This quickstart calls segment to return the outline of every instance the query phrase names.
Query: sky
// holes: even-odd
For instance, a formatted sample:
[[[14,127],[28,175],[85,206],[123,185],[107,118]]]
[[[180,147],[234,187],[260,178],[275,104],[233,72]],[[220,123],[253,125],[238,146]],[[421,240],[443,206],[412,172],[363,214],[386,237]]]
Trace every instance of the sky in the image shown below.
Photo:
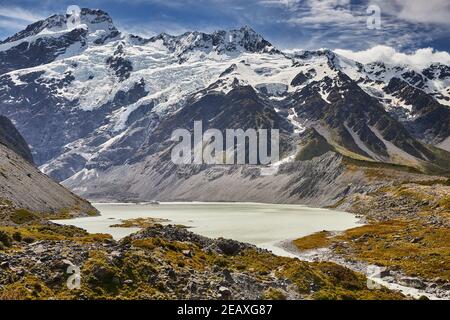
[[[404,53],[414,55],[418,53],[447,54],[450,50],[450,0],[207,0],[81,0],[61,1],[39,0],[0,0],[0,40],[23,29],[27,25],[56,13],[64,13],[69,5],[101,9],[109,13],[119,30],[147,37],[163,32],[178,34],[192,30],[210,32],[215,30],[236,28],[245,25],[250,26],[279,49],[313,49],[322,48],[339,49],[343,52],[352,52],[392,54]],[[424,48],[429,51],[419,51]]]

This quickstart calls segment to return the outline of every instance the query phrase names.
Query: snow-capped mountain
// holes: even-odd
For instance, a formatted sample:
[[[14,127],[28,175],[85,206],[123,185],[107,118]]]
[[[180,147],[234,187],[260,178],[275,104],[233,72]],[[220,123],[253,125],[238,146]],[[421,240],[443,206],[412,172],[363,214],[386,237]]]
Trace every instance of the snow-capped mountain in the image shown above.
[[[0,42],[0,74],[14,70],[32,67],[52,62],[59,57],[60,59],[78,54],[84,50],[90,45],[100,45],[104,44],[108,41],[119,38],[120,34],[113,24],[111,19],[108,14],[100,10],[82,9],[79,24],[74,27],[67,23],[67,15],[54,15],[45,20],[39,21],[30,25],[24,30]]]
[[[160,198],[169,186],[183,185],[188,176],[192,185],[223,179],[247,179],[249,174],[234,168],[178,168],[169,161],[172,131],[178,128],[192,129],[194,120],[202,120],[205,128],[280,128],[282,142],[282,161],[286,163],[311,158],[305,150],[311,147],[310,141],[320,142],[321,147],[316,150],[333,151],[355,159],[401,164],[438,171],[449,170],[450,146],[450,66],[433,64],[422,70],[379,62],[365,65],[340,56],[329,50],[286,52],[280,51],[249,27],[212,33],[190,32],[177,36],[163,34],[147,39],[119,32],[108,15],[100,10],[82,9],[80,25],[67,29],[67,15],[57,15],[35,23],[0,43],[0,113],[12,119],[31,147],[34,159],[43,171],[83,195],[102,198],[111,195],[139,199]],[[180,187],[177,196],[187,198],[184,189]]]

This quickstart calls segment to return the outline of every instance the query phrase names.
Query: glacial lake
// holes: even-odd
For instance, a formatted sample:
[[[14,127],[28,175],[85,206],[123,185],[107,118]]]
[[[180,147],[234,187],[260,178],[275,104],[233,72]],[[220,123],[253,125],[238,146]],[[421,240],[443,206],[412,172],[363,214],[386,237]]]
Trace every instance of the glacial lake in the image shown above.
[[[310,208],[305,206],[296,205],[246,203],[199,203],[195,202],[183,203],[170,203],[166,202],[158,205],[146,204],[117,204],[95,203],[94,205],[100,212],[101,216],[54,221],[55,223],[80,227],[91,233],[105,233],[110,234],[116,239],[120,239],[139,230],[138,228],[110,228],[111,225],[116,224],[125,219],[148,217],[167,219],[171,221],[162,224],[178,224],[188,226],[192,232],[211,238],[222,237],[253,244],[261,248],[267,249],[278,255],[293,256],[279,245],[287,240],[291,240],[323,230],[336,231],[342,231],[360,225],[357,218],[353,215],[348,213],[325,209]]]

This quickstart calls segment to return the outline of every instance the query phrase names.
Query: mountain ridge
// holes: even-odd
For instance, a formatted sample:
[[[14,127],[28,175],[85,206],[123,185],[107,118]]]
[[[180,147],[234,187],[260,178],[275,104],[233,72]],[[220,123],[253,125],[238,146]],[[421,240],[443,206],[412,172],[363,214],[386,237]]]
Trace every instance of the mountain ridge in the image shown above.
[[[107,197],[120,190],[101,184],[100,178],[113,181],[119,186],[127,183],[127,177],[115,174],[125,168],[153,168],[148,177],[165,168],[178,179],[186,179],[182,169],[171,166],[167,156],[174,144],[170,140],[171,130],[178,128],[192,129],[193,121],[202,120],[205,128],[215,125],[219,130],[254,127],[283,127],[281,155],[285,163],[293,162],[308,141],[300,134],[310,129],[321,135],[330,149],[339,154],[361,160],[411,166],[425,172],[444,173],[450,171],[450,122],[450,66],[433,64],[420,71],[404,66],[392,66],[382,62],[363,64],[344,57],[328,49],[292,52],[280,51],[249,27],[211,33],[187,32],[179,36],[163,34],[146,39],[120,33],[115,27],[107,14],[100,11],[99,25],[105,30],[81,27],[48,36],[45,32],[41,38],[15,46],[0,44],[0,86],[4,88],[0,95],[0,113],[12,118],[33,149],[33,155],[41,170],[81,194],[102,194]],[[50,42],[55,45],[41,60],[33,58],[37,50]],[[33,67],[15,57],[20,55],[27,61],[38,61]],[[197,168],[188,174],[195,176],[207,168]],[[137,185],[147,177],[134,175]],[[94,185],[102,185],[103,191],[94,191]],[[81,9],[88,16],[96,10]],[[56,24],[57,29],[64,24],[64,17]],[[226,175],[227,167],[217,169]],[[36,30],[41,34],[42,22]],[[238,179],[248,179],[243,173]],[[146,186],[157,190],[159,186]]]
[[[0,143],[4,145],[16,153],[21,156],[30,163],[34,165],[34,163],[30,148],[24,139],[17,130],[12,122],[8,118],[4,116],[0,116]]]

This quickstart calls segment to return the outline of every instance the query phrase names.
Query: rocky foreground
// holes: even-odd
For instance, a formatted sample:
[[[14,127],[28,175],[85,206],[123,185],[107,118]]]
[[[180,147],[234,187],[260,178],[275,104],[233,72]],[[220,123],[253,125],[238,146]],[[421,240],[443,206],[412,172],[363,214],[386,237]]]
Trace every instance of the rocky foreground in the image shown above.
[[[384,289],[368,290],[365,276],[329,262],[311,263],[289,258],[279,257],[250,245],[223,239],[209,239],[195,234],[179,226],[166,226],[156,225],[143,230],[120,241],[115,241],[106,235],[91,235],[79,228],[46,224],[0,228],[0,299],[404,299],[401,294]],[[80,288],[76,288],[76,276],[66,271],[77,272],[79,267]]]
[[[141,226],[143,230],[120,241],[114,241],[109,235],[89,234],[85,231],[74,227],[60,226],[47,221],[48,216],[17,208],[10,202],[4,200],[0,212],[0,299],[405,299],[400,293],[385,289],[369,289],[364,274],[368,265],[376,265],[384,268],[380,278],[387,283],[396,283],[428,293],[433,297],[448,298],[450,275],[449,247],[450,239],[450,184],[447,178],[430,176],[397,169],[389,169],[371,164],[354,166],[347,162],[347,172],[364,176],[368,187],[348,186],[355,189],[332,206],[357,214],[368,224],[339,234],[326,231],[294,241],[303,254],[319,249],[320,255],[309,255],[311,262],[277,256],[253,246],[226,239],[210,239],[196,235],[181,226],[160,226],[157,221],[128,221],[129,226]],[[73,272],[79,270],[80,287],[70,290],[68,286],[76,284]]]
[[[362,217],[368,224],[338,234],[325,231],[299,239],[294,242],[295,247],[301,251],[301,256],[308,257],[314,261],[326,260],[333,261],[358,271],[366,271],[369,264],[381,267],[382,272],[377,275],[380,280],[392,285],[400,285],[431,298],[450,299],[450,180],[446,178],[411,174],[404,172],[381,170],[377,168],[366,168],[365,175],[373,178],[375,187],[381,179],[385,182],[370,192],[356,193],[341,200],[334,207],[352,212]]]

